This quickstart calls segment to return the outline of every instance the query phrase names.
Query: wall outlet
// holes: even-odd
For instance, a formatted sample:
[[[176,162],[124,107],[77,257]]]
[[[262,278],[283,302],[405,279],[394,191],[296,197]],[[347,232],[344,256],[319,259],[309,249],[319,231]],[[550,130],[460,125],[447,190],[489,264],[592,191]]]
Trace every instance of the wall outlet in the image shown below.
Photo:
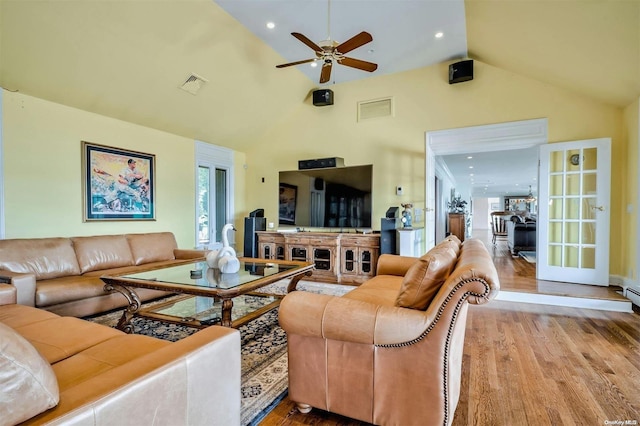
[[[396,189],[396,195],[403,195],[403,190],[402,186],[397,186]]]

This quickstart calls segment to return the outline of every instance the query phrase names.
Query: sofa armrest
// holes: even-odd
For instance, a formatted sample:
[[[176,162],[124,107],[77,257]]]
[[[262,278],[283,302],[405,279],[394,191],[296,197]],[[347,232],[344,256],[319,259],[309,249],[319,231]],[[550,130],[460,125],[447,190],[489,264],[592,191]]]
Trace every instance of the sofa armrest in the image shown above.
[[[203,250],[189,249],[174,249],[174,253],[175,259],[203,259],[206,257],[207,251]]]
[[[29,306],[35,306],[35,300],[36,284],[35,275],[30,273],[16,273],[5,270],[0,270],[0,283],[9,284],[16,288],[17,293],[16,296],[16,303]]]
[[[70,425],[91,424],[97,426],[119,424],[162,424],[225,425],[240,424],[241,374],[240,333],[236,330],[218,326],[211,326],[192,335],[132,361],[114,368],[62,391],[60,405],[30,420],[35,423],[50,423]]]
[[[418,258],[412,257],[388,254],[383,254],[379,256],[377,265],[376,274],[379,275],[387,275],[404,276],[409,268],[418,260]]]
[[[17,289],[13,286],[9,284],[4,283],[0,283],[0,305],[16,304],[17,300]]]

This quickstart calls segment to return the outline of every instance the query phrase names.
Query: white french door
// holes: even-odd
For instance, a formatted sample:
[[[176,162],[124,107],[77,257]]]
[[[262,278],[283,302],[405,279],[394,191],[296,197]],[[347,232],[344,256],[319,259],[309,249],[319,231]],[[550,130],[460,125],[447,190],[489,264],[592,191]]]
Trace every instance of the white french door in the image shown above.
[[[607,138],[549,144],[540,146],[540,157],[537,241],[537,279],[546,280],[607,286],[609,282],[610,184],[611,140]]]
[[[224,225],[228,223],[233,223],[234,215],[233,188],[233,151],[228,149],[197,141],[196,148],[196,248],[215,248],[222,239],[221,231]],[[228,236],[232,246],[235,242],[235,234]]]

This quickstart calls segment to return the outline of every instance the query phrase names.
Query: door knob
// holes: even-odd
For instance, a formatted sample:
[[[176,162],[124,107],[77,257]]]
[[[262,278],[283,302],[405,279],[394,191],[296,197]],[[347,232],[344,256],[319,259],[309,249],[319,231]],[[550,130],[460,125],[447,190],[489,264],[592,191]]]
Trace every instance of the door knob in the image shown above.
[[[604,206],[591,206],[592,209],[596,209],[600,211],[604,211],[605,210]]]

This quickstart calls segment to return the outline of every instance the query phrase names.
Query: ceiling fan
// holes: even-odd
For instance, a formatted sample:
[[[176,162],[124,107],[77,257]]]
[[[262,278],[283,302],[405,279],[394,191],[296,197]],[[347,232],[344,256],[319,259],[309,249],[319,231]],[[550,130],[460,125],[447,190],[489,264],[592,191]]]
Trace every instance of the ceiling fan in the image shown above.
[[[316,44],[304,35],[296,32],[290,33],[296,38],[315,51],[316,58],[314,58],[277,65],[276,68],[282,68],[322,60],[322,67],[319,83],[327,83],[330,79],[332,67],[334,61],[339,64],[370,72],[377,70],[377,64],[344,56],[347,53],[372,41],[372,36],[367,32],[363,31],[344,42],[339,44],[330,37]],[[330,23],[328,18],[328,34],[330,34]],[[330,0],[329,3],[329,11],[328,16],[330,19]]]

